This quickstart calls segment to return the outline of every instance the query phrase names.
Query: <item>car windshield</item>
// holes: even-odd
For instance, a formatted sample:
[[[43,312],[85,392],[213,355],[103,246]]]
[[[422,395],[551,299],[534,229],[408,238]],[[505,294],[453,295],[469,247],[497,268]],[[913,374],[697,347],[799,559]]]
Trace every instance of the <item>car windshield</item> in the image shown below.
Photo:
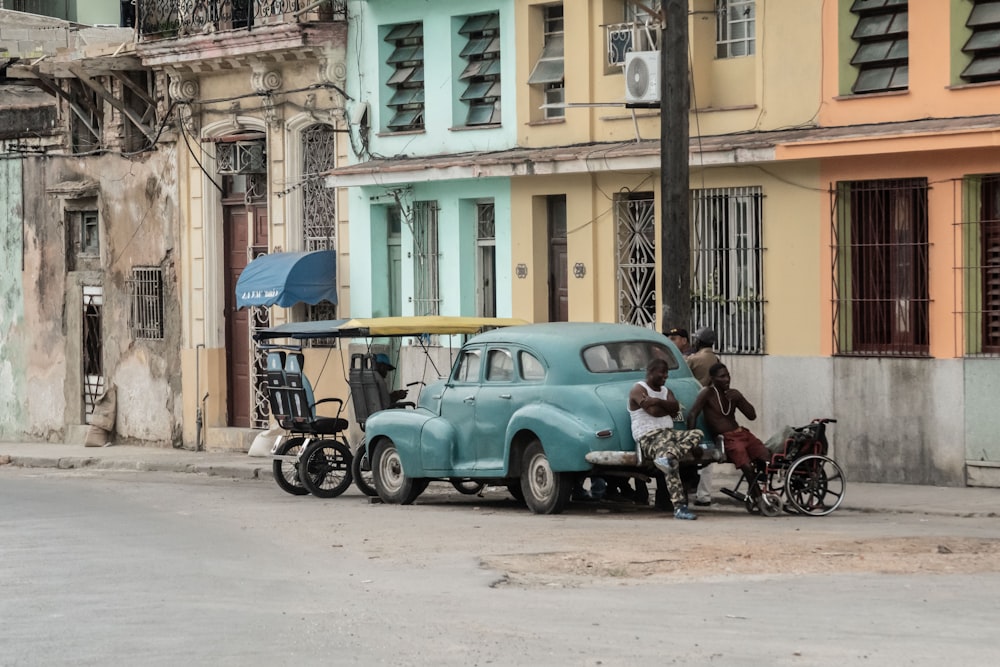
[[[648,363],[654,358],[661,358],[667,360],[668,370],[679,368],[679,362],[666,345],[647,341],[626,341],[602,343],[586,347],[582,352],[584,363],[589,371],[597,373],[631,372],[645,370]]]

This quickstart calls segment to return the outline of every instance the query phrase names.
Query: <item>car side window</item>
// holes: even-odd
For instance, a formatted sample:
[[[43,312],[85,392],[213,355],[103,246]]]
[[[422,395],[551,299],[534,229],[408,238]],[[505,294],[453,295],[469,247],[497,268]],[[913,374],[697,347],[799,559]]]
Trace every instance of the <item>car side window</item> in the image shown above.
[[[513,360],[509,352],[505,349],[490,349],[487,355],[487,359],[486,380],[494,382],[508,382],[513,380]]]
[[[481,354],[479,350],[468,350],[463,352],[454,376],[455,382],[477,382],[479,378],[479,371],[481,359]]]
[[[521,351],[518,356],[520,364],[521,374],[522,379],[530,381],[538,381],[545,379],[545,370],[543,365],[540,360],[530,353],[525,351]]]

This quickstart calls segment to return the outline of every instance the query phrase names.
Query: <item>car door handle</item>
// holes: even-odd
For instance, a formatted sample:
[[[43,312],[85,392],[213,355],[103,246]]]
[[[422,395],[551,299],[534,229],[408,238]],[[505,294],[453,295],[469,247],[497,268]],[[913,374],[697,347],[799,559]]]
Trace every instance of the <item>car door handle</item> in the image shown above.
[[[475,395],[471,395],[466,397],[462,400],[466,403],[471,403],[475,402]]]
[[[511,399],[511,394],[501,394],[500,393],[499,398],[506,399]]]

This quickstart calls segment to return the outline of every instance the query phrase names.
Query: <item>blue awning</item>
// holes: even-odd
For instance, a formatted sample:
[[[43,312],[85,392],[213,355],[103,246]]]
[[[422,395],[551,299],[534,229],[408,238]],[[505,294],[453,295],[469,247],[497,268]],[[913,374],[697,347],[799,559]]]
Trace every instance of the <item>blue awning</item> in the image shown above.
[[[243,270],[236,284],[236,299],[237,307],[277,305],[288,308],[298,303],[316,304],[324,300],[337,304],[336,273],[336,251],[324,250],[309,252],[283,252],[259,256],[251,261]]]

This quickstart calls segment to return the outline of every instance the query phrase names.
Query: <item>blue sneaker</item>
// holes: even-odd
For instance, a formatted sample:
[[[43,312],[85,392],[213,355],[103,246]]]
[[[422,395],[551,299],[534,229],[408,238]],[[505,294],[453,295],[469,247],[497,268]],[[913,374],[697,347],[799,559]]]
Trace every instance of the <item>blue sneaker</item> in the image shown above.
[[[687,505],[679,505],[674,511],[674,515],[675,519],[684,520],[696,520],[697,516],[689,510]]]

